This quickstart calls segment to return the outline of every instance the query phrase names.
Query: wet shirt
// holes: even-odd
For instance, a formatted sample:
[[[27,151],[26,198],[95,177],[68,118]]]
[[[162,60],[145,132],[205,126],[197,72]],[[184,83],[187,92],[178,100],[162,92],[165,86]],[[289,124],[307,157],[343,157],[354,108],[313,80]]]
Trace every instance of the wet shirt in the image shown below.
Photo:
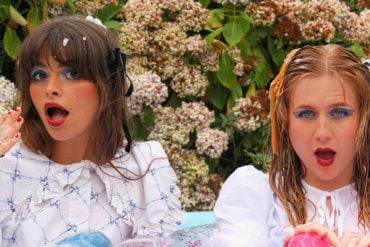
[[[263,173],[252,166],[244,166],[236,170],[227,180],[223,186],[215,207],[214,211],[217,223],[216,229],[211,237],[206,244],[207,247],[215,246],[226,247],[258,246],[259,247],[278,247],[283,246],[283,240],[294,232],[293,228],[290,224],[286,213],[280,201],[272,191],[269,184],[269,179],[267,174]],[[358,207],[357,192],[351,184],[330,192],[320,190],[309,185],[302,180],[303,187],[306,192],[306,197],[317,207],[315,208],[308,200],[306,206],[309,221],[324,225],[336,231],[340,237],[345,231],[356,232],[364,232],[357,226],[358,212]],[[331,200],[334,214],[330,213],[326,203],[328,196]],[[366,233],[370,233],[368,228]]]

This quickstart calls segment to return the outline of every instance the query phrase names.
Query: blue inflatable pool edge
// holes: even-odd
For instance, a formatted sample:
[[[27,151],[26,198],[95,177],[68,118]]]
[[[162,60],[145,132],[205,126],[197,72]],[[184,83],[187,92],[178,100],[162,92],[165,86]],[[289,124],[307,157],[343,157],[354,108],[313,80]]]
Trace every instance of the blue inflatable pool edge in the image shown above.
[[[193,227],[210,224],[214,224],[215,222],[213,211],[185,211],[183,221],[179,228],[183,229]]]

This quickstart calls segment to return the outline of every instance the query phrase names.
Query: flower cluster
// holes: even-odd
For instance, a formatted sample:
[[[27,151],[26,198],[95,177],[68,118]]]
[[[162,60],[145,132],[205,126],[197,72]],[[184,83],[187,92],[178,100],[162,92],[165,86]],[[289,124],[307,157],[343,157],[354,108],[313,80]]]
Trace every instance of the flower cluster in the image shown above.
[[[189,134],[191,131],[187,125],[183,125],[179,119],[179,117],[176,113],[175,109],[171,107],[165,107],[159,106],[154,109],[155,121],[156,119],[153,129],[148,136],[148,139],[159,140],[164,147],[180,147],[185,145],[190,141]]]
[[[370,30],[370,19],[369,10],[365,8],[360,14],[353,13],[350,9],[344,2],[336,0],[323,1],[319,0],[306,1],[296,0],[266,0],[248,4],[246,8],[246,13],[254,19],[256,25],[274,26],[274,33],[278,38],[289,41],[290,43],[313,42],[323,40],[328,43],[332,40],[338,31],[342,33],[346,42],[369,44]]]
[[[131,83],[133,83],[134,91],[130,98],[128,102],[131,113],[135,115],[141,113],[143,105],[149,106],[153,108],[166,100],[168,96],[168,90],[166,85],[160,81],[162,80],[157,74],[150,72],[138,75],[130,75]]]
[[[205,105],[203,101],[198,101],[200,102],[192,102],[188,103],[182,102],[182,106],[178,108],[177,107],[176,112],[179,117],[179,119],[183,125],[189,126],[190,131],[192,131],[206,128],[210,127],[211,123],[215,120],[214,112],[209,110]]]
[[[17,90],[14,84],[3,76],[0,76],[0,115],[4,114],[14,107],[15,102],[17,94]]]
[[[101,9],[105,6],[110,5],[118,5],[120,1],[118,0],[73,0],[74,4],[78,10],[82,12],[84,15],[89,16],[97,16],[98,13],[100,9]]]
[[[181,199],[183,210],[212,210],[216,201],[223,179],[220,175],[213,174],[209,174],[208,165],[204,159],[198,156],[194,150],[187,150],[179,148],[173,148],[165,150],[178,178],[178,184],[181,189]]]
[[[175,109],[171,107],[163,107],[159,105],[158,107],[154,108],[155,119],[156,119],[153,129],[147,138],[160,140],[162,144],[167,147],[173,147],[180,148],[188,144],[190,140],[190,135],[192,132],[201,130],[209,127],[214,120],[214,112],[209,110],[204,104],[204,102],[200,102],[182,103],[181,107]]]
[[[203,153],[212,158],[219,158],[224,151],[227,150],[228,146],[229,139],[227,134],[223,131],[214,129],[207,128],[197,132],[196,148],[197,148],[198,153],[203,154]]]
[[[264,124],[268,122],[269,118],[269,105],[268,94],[266,90],[259,90],[256,95],[249,98],[242,98],[238,99],[235,105],[231,111],[237,118],[235,125],[238,130],[243,131],[254,131],[261,127]]]
[[[177,93],[179,97],[184,97],[191,96],[200,97],[204,95],[208,86],[208,79],[198,66],[188,67],[190,66],[184,66],[182,70],[177,73],[171,82],[171,88]]]
[[[250,1],[248,0],[215,0],[213,1],[217,3],[224,4],[229,3],[235,5],[240,4],[245,5]]]
[[[176,1],[148,0],[130,0],[123,6],[123,18],[126,20],[121,24],[122,30],[119,35],[119,43],[123,51],[129,56],[127,69],[132,73],[139,74],[148,71],[153,71],[159,75],[163,81],[168,81],[172,88],[181,97],[193,96],[198,97],[203,96],[208,85],[208,81],[206,77],[203,73],[209,68],[214,68],[215,60],[208,59],[216,56],[211,56],[212,49],[206,47],[206,43],[197,32],[201,31],[205,25],[209,14],[209,10],[205,9],[197,1],[180,0]]]

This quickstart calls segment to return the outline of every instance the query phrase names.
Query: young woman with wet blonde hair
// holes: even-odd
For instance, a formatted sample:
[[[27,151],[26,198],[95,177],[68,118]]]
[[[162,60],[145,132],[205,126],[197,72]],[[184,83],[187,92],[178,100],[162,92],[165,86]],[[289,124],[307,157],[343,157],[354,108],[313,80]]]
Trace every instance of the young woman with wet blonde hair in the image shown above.
[[[271,113],[272,160],[268,175],[250,166],[241,167],[228,178],[223,187],[215,207],[217,229],[206,246],[293,246],[293,239],[303,233],[317,233],[319,238],[327,238],[329,246],[370,246],[370,187],[369,146],[370,134],[369,130],[370,112],[370,77],[369,68],[351,51],[339,45],[330,44],[321,46],[307,46],[293,51],[288,55],[280,72],[270,87]],[[307,238],[311,245],[306,246],[319,246],[311,239]]]

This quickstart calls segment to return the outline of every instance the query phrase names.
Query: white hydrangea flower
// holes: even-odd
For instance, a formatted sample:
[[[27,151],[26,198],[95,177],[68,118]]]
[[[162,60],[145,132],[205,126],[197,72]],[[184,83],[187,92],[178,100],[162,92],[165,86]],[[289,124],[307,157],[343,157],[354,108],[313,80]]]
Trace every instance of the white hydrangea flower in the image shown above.
[[[0,115],[2,115],[9,111],[9,110],[13,108],[17,93],[17,90],[14,83],[7,79],[3,76],[0,76]]]
[[[198,153],[203,154],[203,153],[208,156],[212,158],[219,158],[226,149],[227,151],[228,144],[229,138],[228,140],[228,135],[223,131],[215,129],[207,128],[197,132],[196,148],[197,148]]]
[[[248,0],[213,0],[216,2],[222,4],[230,3],[234,5],[237,5],[239,3],[243,5],[245,5],[250,1]]]

